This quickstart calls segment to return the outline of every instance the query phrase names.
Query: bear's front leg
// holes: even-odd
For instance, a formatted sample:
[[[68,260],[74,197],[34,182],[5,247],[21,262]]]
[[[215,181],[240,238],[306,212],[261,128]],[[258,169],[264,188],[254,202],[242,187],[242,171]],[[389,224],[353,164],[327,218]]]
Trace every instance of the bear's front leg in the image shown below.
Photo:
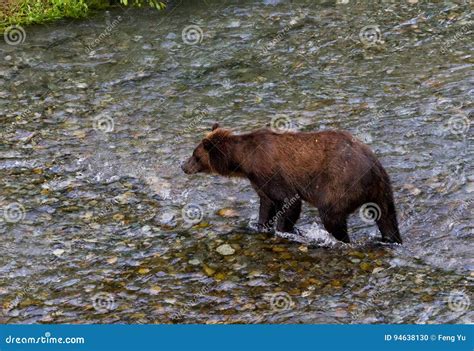
[[[261,231],[271,231],[274,225],[275,218],[276,212],[276,205],[272,200],[265,196],[260,196],[260,206],[259,211],[258,230]]]
[[[296,233],[294,226],[298,220],[301,212],[302,204],[302,200],[297,200],[289,206],[285,205],[287,203],[284,203],[281,209],[276,214],[281,214],[278,218],[277,227],[277,231],[284,232],[292,233]]]
[[[320,215],[324,226],[327,231],[331,234],[338,240],[346,243],[350,243],[350,239],[348,235],[347,218],[343,215],[339,214],[323,209],[319,209]]]

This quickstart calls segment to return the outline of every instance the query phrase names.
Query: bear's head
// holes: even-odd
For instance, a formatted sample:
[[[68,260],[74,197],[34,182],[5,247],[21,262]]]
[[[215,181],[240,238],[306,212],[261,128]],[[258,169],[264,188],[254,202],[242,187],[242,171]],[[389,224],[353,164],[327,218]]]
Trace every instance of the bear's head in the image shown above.
[[[198,145],[194,150],[192,156],[181,165],[182,170],[187,174],[204,173],[211,173],[226,174],[229,167],[228,155],[226,142],[231,134],[232,133],[228,130],[220,128],[218,123],[215,123],[212,127],[211,131]]]

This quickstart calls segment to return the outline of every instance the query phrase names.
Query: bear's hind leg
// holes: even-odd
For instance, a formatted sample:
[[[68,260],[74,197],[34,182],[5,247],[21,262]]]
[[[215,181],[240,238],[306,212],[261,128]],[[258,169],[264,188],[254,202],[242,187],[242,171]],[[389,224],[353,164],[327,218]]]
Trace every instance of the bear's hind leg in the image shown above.
[[[339,215],[335,215],[328,213],[321,213],[321,218],[324,226],[327,231],[331,234],[338,240],[346,243],[350,243],[350,239],[348,235],[347,221],[346,217]]]
[[[381,219],[377,220],[377,225],[382,235],[382,242],[389,243],[397,243],[402,244],[402,240],[399,232],[397,219],[396,214],[394,208],[388,212],[382,213],[380,218]]]
[[[302,204],[302,200],[298,200],[293,203],[290,207],[286,209],[282,209],[283,213],[278,219],[277,226],[277,231],[285,232],[294,233],[295,231],[294,227],[299,218],[301,212]]]
[[[378,204],[380,208],[380,215],[376,222],[382,236],[382,242],[402,244],[402,239],[399,232],[396,210],[394,204],[393,193],[388,176],[381,166],[380,167],[381,178],[380,181],[381,187],[378,192],[378,196],[375,197],[372,202]]]

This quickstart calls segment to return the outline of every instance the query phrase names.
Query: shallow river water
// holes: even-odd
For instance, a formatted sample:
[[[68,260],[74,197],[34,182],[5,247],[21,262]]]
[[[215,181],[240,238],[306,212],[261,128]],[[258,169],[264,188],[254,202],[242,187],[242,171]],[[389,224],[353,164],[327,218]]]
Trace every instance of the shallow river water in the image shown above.
[[[474,91],[473,9],[461,1],[430,4],[426,2],[304,1],[266,1],[179,2],[165,11],[117,9],[85,19],[24,28],[27,36],[21,45],[0,44],[0,253],[0,323],[447,323],[473,323],[473,194],[472,119]],[[238,132],[247,132],[277,122],[284,127],[304,131],[336,128],[348,130],[372,146],[392,178],[404,246],[375,245],[378,230],[355,214],[349,218],[351,245],[336,243],[322,229],[316,210],[306,205],[298,225],[303,234],[299,237],[254,232],[251,225],[258,211],[258,199],[247,181],[204,175],[186,176],[178,167],[215,121]]]

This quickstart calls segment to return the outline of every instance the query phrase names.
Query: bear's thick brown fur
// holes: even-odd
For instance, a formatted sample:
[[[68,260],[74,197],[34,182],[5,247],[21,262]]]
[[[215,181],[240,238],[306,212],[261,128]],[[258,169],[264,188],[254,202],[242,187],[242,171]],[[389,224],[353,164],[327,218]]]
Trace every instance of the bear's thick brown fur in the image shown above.
[[[291,232],[300,215],[303,200],[318,208],[324,227],[338,240],[349,242],[347,230],[347,217],[359,207],[369,203],[376,207],[375,219],[381,233],[383,241],[401,243],[390,180],[386,172],[372,151],[367,146],[345,131],[295,132],[278,133],[268,129],[261,129],[248,134],[236,135],[229,130],[220,128],[216,123],[211,131],[195,149],[192,156],[182,165],[183,171],[188,174],[201,172],[248,178],[260,198],[259,223],[260,228],[269,228],[275,220],[277,231]]]

